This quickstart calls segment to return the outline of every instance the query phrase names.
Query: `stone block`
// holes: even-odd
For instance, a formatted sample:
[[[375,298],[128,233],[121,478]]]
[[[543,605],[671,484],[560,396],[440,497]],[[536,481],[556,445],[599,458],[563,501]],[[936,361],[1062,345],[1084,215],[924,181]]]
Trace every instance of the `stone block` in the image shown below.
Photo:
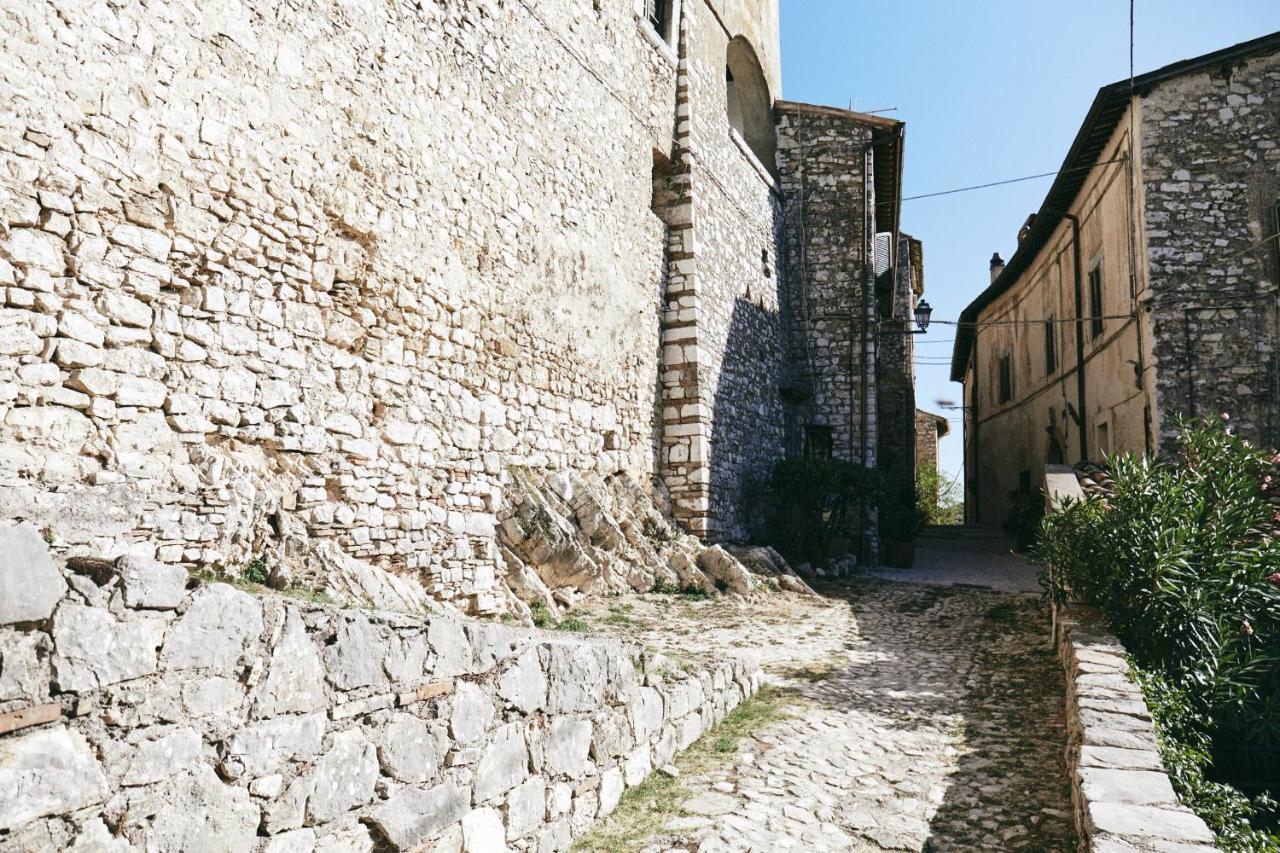
[[[386,682],[383,661],[389,650],[388,638],[383,634],[364,616],[356,615],[347,618],[337,634],[336,640],[325,648],[324,657],[328,681],[340,689],[349,690]]]
[[[395,779],[409,783],[422,783],[434,778],[439,771],[447,748],[447,740],[439,723],[429,722],[413,715],[401,713],[393,716],[376,735],[378,756],[383,772]]]
[[[395,795],[370,811],[368,820],[391,850],[408,850],[430,840],[448,826],[460,820],[468,811],[471,796],[467,789],[452,782],[447,782],[427,790],[407,789]]]
[[[134,746],[128,758],[123,761],[125,768],[120,784],[127,786],[147,785],[164,780],[193,765],[200,760],[203,744],[199,733],[189,726],[166,731],[155,738],[141,741]]]
[[[296,608],[289,607],[285,613],[284,627],[268,662],[265,676],[254,691],[254,717],[265,718],[291,712],[306,712],[323,707],[326,703],[323,666],[318,649],[307,633],[306,626]]]
[[[37,528],[25,523],[0,522],[0,626],[47,619],[52,613],[55,605],[67,590],[66,584],[54,565],[47,546]]]
[[[1210,844],[1214,842],[1214,836],[1202,819],[1186,811],[1153,806],[1112,803],[1089,803],[1085,816],[1086,828],[1090,833],[1113,834],[1147,841],[1153,839],[1173,841]]]
[[[193,593],[190,606],[170,631],[162,653],[162,661],[167,668],[182,669],[206,668],[227,671],[231,670],[251,643],[257,640],[263,629],[261,601],[254,596],[225,584],[210,584]]]
[[[459,682],[453,696],[449,723],[451,733],[455,741],[462,746],[468,746],[480,742],[493,720],[495,711],[492,701],[480,688],[469,682]]]
[[[529,648],[520,654],[512,665],[499,677],[497,685],[498,695],[510,706],[523,713],[528,714],[541,709],[546,705],[547,681],[537,648]]]
[[[548,733],[545,748],[545,759],[548,772],[578,778],[585,772],[593,727],[591,721],[575,719],[570,717],[560,717],[553,720],[548,728]]]
[[[500,812],[491,808],[479,808],[471,811],[462,819],[462,828],[465,853],[499,853],[506,850],[505,839],[505,831]]]
[[[123,598],[127,607],[139,609],[172,610],[180,605],[185,595],[189,575],[183,566],[160,563],[150,558],[127,555],[117,559],[115,566],[120,578]]]
[[[514,840],[527,836],[543,825],[546,812],[546,801],[547,791],[545,781],[540,777],[532,777],[516,787],[508,794],[506,812],[508,837]]]
[[[320,752],[326,728],[325,714],[319,712],[300,716],[287,716],[244,727],[235,732],[224,744],[221,767],[224,776],[235,780],[243,776],[258,777],[275,772],[291,761],[308,760]]]
[[[6,792],[0,798],[0,831],[13,830],[41,817],[66,813],[101,802],[108,793],[107,780],[88,743],[82,735],[60,726],[0,740],[0,791]]]
[[[161,618],[137,615],[119,621],[106,609],[67,602],[60,606],[54,618],[52,635],[54,640],[53,675],[60,690],[75,692],[92,691],[118,682],[140,677],[157,671],[157,653],[163,642],[167,623]]]
[[[373,797],[375,784],[379,775],[379,766],[374,745],[365,738],[358,728],[334,734],[332,747],[317,761],[311,775],[312,787],[306,809],[306,821],[310,824],[325,823],[352,809],[369,802]]]
[[[528,777],[529,755],[521,725],[517,723],[508,723],[494,731],[489,744],[476,766],[473,787],[474,801],[479,804],[506,793]]]

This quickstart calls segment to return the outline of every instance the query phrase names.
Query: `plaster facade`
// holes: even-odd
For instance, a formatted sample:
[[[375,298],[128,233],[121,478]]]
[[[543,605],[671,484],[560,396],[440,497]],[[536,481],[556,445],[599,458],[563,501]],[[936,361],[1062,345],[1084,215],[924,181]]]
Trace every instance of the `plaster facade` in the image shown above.
[[[1024,232],[1035,247],[1026,253],[1021,244],[1009,267],[962,317],[969,325],[953,359],[953,379],[963,379],[966,422],[966,501],[968,520],[996,526],[1006,517],[1011,493],[1040,489],[1045,465],[1100,461],[1112,453],[1163,451],[1175,435],[1179,417],[1230,414],[1242,434],[1258,443],[1274,445],[1278,418],[1275,363],[1277,275],[1274,243],[1276,202],[1280,197],[1280,132],[1274,107],[1280,77],[1280,37],[1272,36],[1140,77],[1134,98],[1110,96],[1117,106],[1103,119],[1110,87],[1102,91],[1075,145],[1081,146],[1102,121],[1111,129],[1085,165],[1087,171],[1064,211],[1079,219],[1077,296],[1077,239],[1071,221],[1054,204],[1063,197],[1054,190],[1038,215],[1054,222],[1045,239],[1034,239],[1035,221]]]

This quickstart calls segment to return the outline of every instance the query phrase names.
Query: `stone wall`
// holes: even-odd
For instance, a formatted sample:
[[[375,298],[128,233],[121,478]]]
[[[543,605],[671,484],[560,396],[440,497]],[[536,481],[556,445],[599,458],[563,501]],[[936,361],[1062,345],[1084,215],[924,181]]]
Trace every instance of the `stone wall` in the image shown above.
[[[871,127],[852,113],[786,104],[779,107],[779,157],[786,224],[786,260],[792,279],[789,291],[792,337],[799,389],[807,398],[798,407],[797,418],[804,423],[831,428],[835,457],[874,465],[876,446],[874,328],[875,306],[871,290],[874,266],[874,159]]]
[[[1147,281],[1145,300],[1150,310],[1155,374],[1155,412],[1161,446],[1167,451],[1176,437],[1175,415],[1213,416],[1228,411],[1239,433],[1267,446],[1280,443],[1280,410],[1276,300],[1280,285],[1275,242],[1261,243],[1276,231],[1275,208],[1280,195],[1280,56],[1273,50],[1212,71],[1183,75],[1157,85],[1141,102],[1142,185]]]
[[[155,542],[161,562],[238,569],[249,557],[298,558],[282,543],[333,540],[349,555],[418,575],[436,595],[480,612],[498,608],[493,522],[510,466],[627,473],[648,487],[662,473],[689,530],[704,535],[741,535],[734,513],[740,484],[780,451],[781,415],[770,377],[781,362],[777,198],[732,136],[725,112],[724,65],[731,32],[752,33],[768,79],[778,87],[776,6],[682,4],[676,44],[664,44],[629,3],[503,0],[352,5],[313,0],[283,6],[256,0],[157,10],[39,1],[4,17],[0,83],[12,95],[0,123],[0,461],[0,517],[24,517],[49,530],[57,546],[101,554],[125,540]],[[654,151],[675,158],[677,200],[664,223],[652,210]],[[663,302],[669,319],[694,324],[690,344],[662,362]]]
[[[914,356],[914,311],[917,300],[923,290],[923,271],[920,267],[920,242],[904,234],[899,237],[895,257],[898,261],[885,276],[884,286],[878,286],[877,327],[876,375],[878,430],[877,460],[891,480],[890,487],[914,505],[914,494],[918,464],[916,457],[916,412]]]
[[[1054,607],[1054,623],[1057,648],[1067,674],[1068,759],[1077,827],[1089,853],[1120,853],[1145,850],[1214,851],[1214,836],[1202,819],[1180,805],[1160,757],[1151,718],[1138,685],[1129,679],[1125,649],[1094,609],[1072,605]]]
[[[917,409],[915,413],[915,453],[917,469],[938,468],[938,448],[941,437],[946,435],[950,426],[936,414]]]
[[[520,630],[446,615],[346,609],[192,581],[181,568],[129,557],[114,561],[80,559],[56,566],[38,532],[27,524],[0,526],[0,791],[0,850],[117,850],[338,851],[431,849],[556,851],[616,806],[622,793],[689,744],[759,686],[759,672],[740,662],[716,662],[694,673],[666,669],[661,659],[629,643]]]

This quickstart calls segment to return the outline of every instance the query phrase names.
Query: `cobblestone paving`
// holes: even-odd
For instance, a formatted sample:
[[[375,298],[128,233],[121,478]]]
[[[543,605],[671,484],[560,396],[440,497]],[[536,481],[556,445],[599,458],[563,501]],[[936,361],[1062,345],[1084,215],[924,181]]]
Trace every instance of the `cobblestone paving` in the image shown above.
[[[771,682],[803,696],[791,718],[770,725],[719,766],[681,781],[692,793],[679,816],[641,846],[644,851],[736,851],[1065,851],[1074,849],[1064,755],[1063,680],[1048,643],[1047,614],[1036,598],[959,586],[926,586],[869,579],[823,590],[826,601],[801,600],[728,606],[722,601],[654,604],[649,596],[629,608],[624,627],[650,645],[685,654],[733,647],[759,655]]]

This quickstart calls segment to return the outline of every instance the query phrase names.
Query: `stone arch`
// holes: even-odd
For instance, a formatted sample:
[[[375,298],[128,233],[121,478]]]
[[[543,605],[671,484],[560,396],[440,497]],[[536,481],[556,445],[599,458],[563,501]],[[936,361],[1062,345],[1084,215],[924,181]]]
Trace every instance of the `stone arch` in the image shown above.
[[[726,109],[730,125],[739,134],[762,165],[772,174],[776,174],[776,138],[772,99],[765,76],[755,50],[745,37],[737,36],[729,43],[726,54]]]

